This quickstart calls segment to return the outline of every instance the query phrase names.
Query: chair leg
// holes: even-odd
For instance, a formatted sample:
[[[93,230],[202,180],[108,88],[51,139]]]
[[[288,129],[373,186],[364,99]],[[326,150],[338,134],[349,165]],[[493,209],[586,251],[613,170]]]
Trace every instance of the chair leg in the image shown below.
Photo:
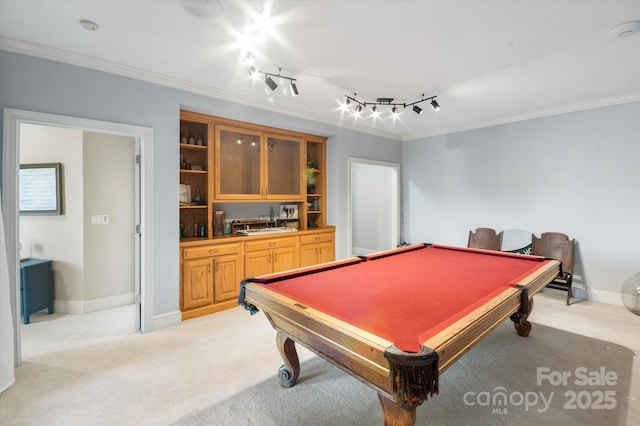
[[[566,305],[569,306],[572,293],[572,275],[568,275],[566,280],[568,285],[567,294]]]

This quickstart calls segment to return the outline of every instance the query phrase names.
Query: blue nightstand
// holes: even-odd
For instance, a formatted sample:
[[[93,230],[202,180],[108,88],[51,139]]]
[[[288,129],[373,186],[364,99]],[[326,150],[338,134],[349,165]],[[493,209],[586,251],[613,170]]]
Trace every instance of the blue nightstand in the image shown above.
[[[29,259],[20,262],[20,279],[21,301],[21,310],[24,324],[30,324],[30,314],[47,309],[49,314],[53,314],[53,280],[52,261],[40,259]]]

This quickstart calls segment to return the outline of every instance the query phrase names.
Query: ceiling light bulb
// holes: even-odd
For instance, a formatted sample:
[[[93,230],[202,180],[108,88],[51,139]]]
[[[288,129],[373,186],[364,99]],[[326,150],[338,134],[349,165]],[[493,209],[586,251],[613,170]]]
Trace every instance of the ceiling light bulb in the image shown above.
[[[265,82],[265,83],[272,91],[276,91],[275,90],[278,86],[276,83],[270,76],[266,75]]]
[[[299,95],[299,92],[295,83],[295,81],[291,81],[290,87],[292,95],[294,97]]]
[[[439,111],[440,109],[440,107],[438,103],[434,98],[431,102],[431,104],[432,108],[436,111]]]
[[[413,107],[413,111],[417,113],[419,115],[421,115],[423,111],[422,108],[417,105],[414,105]]]

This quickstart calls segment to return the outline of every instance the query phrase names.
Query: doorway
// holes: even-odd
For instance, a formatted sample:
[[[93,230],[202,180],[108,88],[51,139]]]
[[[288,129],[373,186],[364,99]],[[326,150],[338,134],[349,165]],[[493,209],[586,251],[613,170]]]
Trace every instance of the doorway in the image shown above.
[[[348,161],[349,165],[349,222],[348,226],[349,246],[349,256],[364,255],[393,248],[399,244],[400,238],[399,164],[350,157]]]
[[[19,286],[19,247],[18,178],[20,151],[20,131],[22,124],[32,124],[62,128],[75,129],[92,133],[128,137],[135,142],[135,158],[136,168],[134,188],[136,193],[135,210],[136,224],[130,235],[134,240],[135,265],[134,270],[136,284],[134,300],[139,310],[139,329],[143,332],[153,331],[153,297],[152,278],[153,264],[151,256],[153,244],[152,232],[146,233],[144,229],[152,229],[153,217],[151,213],[153,201],[151,184],[153,132],[150,128],[71,117],[17,110],[4,109],[4,123],[2,203],[6,238],[12,313],[14,317],[14,365],[19,366],[21,358]]]

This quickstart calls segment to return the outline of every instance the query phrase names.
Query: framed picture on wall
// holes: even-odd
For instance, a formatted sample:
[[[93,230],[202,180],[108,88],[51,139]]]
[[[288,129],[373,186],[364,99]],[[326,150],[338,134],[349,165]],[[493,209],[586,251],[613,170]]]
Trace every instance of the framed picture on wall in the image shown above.
[[[19,174],[19,209],[20,215],[59,215],[63,214],[62,205],[62,167],[61,163],[44,163],[40,164],[21,164]]]

